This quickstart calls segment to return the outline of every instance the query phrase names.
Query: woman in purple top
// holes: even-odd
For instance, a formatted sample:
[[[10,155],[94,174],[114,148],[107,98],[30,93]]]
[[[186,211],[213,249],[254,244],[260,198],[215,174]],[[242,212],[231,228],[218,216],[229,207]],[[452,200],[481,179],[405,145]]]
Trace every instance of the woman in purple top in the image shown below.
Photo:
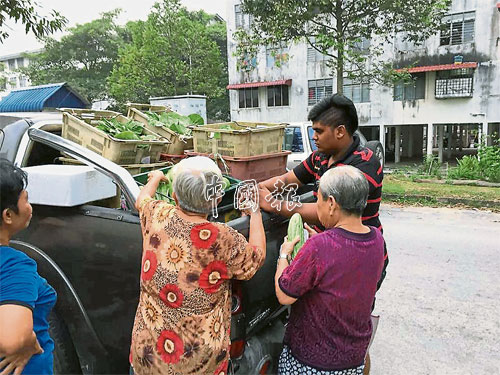
[[[289,264],[288,257],[299,238],[287,240],[282,245],[275,278],[276,295],[281,304],[293,306],[284,339],[284,347],[279,362],[279,374],[363,374],[366,353],[372,332],[371,308],[383,266],[384,240],[379,230],[362,224],[361,215],[366,205],[369,190],[368,183],[362,173],[352,166],[342,166],[327,171],[320,180],[318,198],[318,217],[327,230],[318,234],[308,227],[311,237],[303,246],[294,260]]]

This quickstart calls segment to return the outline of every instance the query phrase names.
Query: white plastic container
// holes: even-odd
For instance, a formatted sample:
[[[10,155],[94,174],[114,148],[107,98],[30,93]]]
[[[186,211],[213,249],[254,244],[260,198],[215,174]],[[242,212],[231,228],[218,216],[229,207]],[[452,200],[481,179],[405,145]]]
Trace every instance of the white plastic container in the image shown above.
[[[117,188],[110,178],[88,166],[58,165],[43,165],[23,168],[28,175],[28,184],[27,188],[29,203],[35,204],[53,206],[71,207],[107,198],[114,197],[117,193]]]

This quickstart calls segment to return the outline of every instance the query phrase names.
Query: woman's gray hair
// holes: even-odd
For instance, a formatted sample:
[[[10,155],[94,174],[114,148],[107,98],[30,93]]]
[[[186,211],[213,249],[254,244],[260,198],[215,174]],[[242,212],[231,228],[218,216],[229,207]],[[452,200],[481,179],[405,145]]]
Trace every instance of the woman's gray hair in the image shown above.
[[[185,211],[202,214],[211,214],[213,201],[217,199],[221,192],[216,196],[215,186],[222,186],[222,174],[216,163],[208,157],[198,156],[194,156],[183,160],[174,167],[175,169],[173,183],[173,190],[176,194],[179,206]]]
[[[352,166],[341,166],[329,170],[321,177],[319,187],[323,200],[327,200],[329,196],[333,196],[337,204],[340,206],[341,210],[351,215],[361,216],[366,206],[369,192],[369,184],[362,172],[358,169]]]

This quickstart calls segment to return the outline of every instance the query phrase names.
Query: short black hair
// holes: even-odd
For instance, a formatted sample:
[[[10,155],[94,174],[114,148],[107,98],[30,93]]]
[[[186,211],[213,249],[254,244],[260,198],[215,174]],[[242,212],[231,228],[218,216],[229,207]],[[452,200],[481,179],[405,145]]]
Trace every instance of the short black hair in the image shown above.
[[[347,131],[352,136],[358,128],[358,118],[356,108],[353,102],[345,96],[341,94],[336,94],[323,99],[312,108],[308,115],[308,120],[321,123],[323,125],[336,127],[340,125],[345,125]]]
[[[0,213],[3,214],[4,209],[11,209],[16,213],[18,213],[18,202],[22,191],[26,188],[28,181],[27,174],[21,169],[17,167],[10,161],[2,158],[0,161]]]

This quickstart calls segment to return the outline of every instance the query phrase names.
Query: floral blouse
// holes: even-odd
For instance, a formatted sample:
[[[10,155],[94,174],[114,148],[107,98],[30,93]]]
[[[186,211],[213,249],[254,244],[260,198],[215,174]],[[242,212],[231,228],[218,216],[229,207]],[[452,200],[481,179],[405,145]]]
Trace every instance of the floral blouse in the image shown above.
[[[164,202],[146,198],[141,202],[140,215],[143,238],[143,249],[139,303],[136,313],[132,335],[131,362],[136,374],[225,374],[227,370],[230,340],[231,298],[230,279],[246,280],[251,278],[264,262],[263,250],[250,245],[242,235],[229,226],[219,223],[193,223],[178,216],[176,207]]]

